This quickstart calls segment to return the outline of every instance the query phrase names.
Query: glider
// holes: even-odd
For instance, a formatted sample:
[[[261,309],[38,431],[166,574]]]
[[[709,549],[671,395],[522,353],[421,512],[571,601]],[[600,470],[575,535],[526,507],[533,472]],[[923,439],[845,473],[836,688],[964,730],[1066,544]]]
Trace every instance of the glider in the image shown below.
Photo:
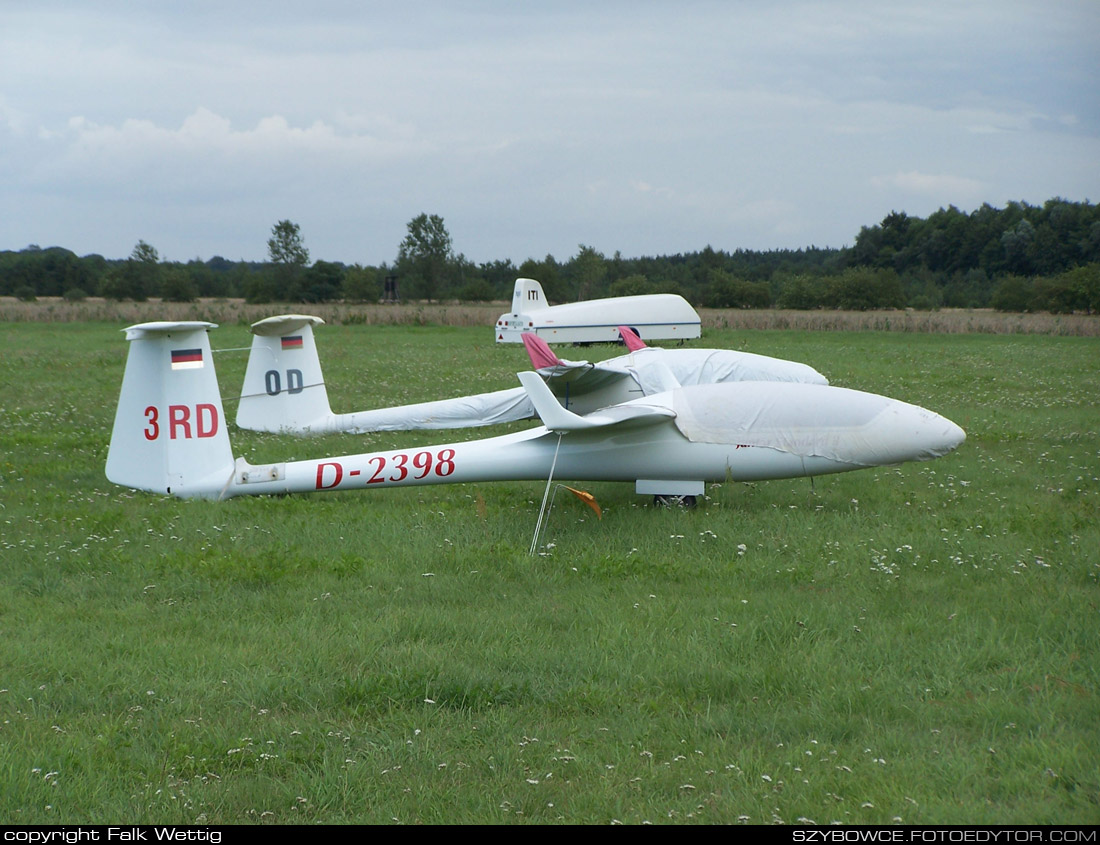
[[[150,322],[125,329],[130,346],[106,464],[107,479],[123,486],[186,498],[224,499],[243,495],[299,493],[500,480],[546,480],[558,476],[575,480],[633,482],[638,493],[689,498],[701,494],[706,481],[773,479],[810,476],[939,457],[957,448],[966,439],[963,430],[944,417],[919,407],[874,394],[823,385],[774,382],[736,382],[682,386],[580,415],[562,405],[539,374],[525,371],[517,376],[543,423],[528,430],[487,439],[344,456],[255,465],[232,455],[207,333],[215,324],[203,322]]]
[[[619,342],[619,325],[630,325],[637,335],[652,339],[687,339],[701,337],[701,322],[698,314],[682,296],[671,294],[657,294],[606,298],[549,306],[539,281],[519,277],[515,283],[511,312],[501,315],[495,326],[496,343],[520,343],[525,333],[535,333],[549,342],[570,343]]]
[[[526,390],[522,387],[396,407],[339,414],[331,411],[312,328],[324,322],[316,316],[281,314],[252,324],[253,338],[235,423],[243,429],[303,435],[333,433],[475,427],[534,418],[537,414]],[[533,365],[562,406],[578,414],[679,387],[736,381],[785,381],[827,385],[826,377],[804,364],[739,351],[711,349],[668,349],[649,347],[626,326],[618,328],[630,353],[601,362],[569,361],[558,358],[543,339],[530,332],[522,336]]]

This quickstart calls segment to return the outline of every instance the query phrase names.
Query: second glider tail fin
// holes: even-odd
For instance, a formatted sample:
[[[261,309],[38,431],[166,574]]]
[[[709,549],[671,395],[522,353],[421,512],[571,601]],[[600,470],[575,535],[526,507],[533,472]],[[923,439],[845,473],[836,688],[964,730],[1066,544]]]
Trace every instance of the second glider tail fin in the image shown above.
[[[235,422],[241,428],[260,431],[305,433],[323,429],[323,425],[332,415],[313,334],[313,326],[324,322],[319,317],[302,315],[281,315],[256,322],[252,325],[253,339]]]

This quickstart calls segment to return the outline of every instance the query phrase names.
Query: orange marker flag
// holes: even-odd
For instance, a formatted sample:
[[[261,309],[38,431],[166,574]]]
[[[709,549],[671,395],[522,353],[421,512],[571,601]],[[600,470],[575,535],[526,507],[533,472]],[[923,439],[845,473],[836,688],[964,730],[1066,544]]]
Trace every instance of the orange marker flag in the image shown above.
[[[602,519],[602,511],[595,498],[591,493],[573,488],[566,485],[560,485],[572,493],[583,502],[589,506],[595,513],[599,519]]]

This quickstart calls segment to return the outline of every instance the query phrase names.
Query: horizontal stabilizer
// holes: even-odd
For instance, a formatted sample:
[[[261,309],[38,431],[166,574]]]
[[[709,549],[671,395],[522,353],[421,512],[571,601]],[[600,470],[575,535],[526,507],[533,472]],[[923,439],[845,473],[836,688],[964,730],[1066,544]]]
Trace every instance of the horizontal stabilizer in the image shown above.
[[[290,335],[297,330],[307,325],[313,326],[324,324],[324,319],[315,316],[291,314],[270,317],[256,322],[251,325],[252,333],[259,336],[268,337]]]
[[[151,339],[169,335],[217,328],[217,324],[203,321],[153,321],[133,325],[123,330],[127,341],[146,339]]]

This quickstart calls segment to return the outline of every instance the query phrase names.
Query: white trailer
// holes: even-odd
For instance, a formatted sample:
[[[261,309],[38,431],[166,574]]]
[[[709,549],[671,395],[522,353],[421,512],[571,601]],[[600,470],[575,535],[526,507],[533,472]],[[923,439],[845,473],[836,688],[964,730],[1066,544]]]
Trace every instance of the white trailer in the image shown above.
[[[629,326],[643,340],[683,340],[701,337],[701,322],[698,314],[682,296],[671,294],[659,294],[607,298],[549,306],[539,281],[521,278],[516,280],[511,312],[500,315],[495,328],[496,343],[522,343],[522,334],[533,332],[548,343],[573,343],[618,342],[620,338],[619,326]]]

